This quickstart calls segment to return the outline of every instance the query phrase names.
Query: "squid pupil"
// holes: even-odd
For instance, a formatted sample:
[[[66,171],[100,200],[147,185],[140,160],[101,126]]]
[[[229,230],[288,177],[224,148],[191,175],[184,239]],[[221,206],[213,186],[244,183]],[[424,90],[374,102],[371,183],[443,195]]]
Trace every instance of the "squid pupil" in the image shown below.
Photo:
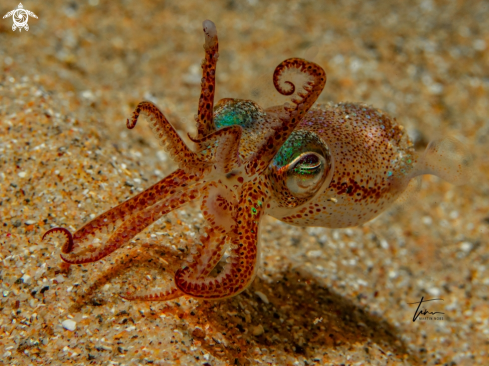
[[[294,168],[294,172],[300,174],[314,174],[320,166],[321,165],[321,161],[317,155],[313,154],[309,154],[304,157],[296,164]]]

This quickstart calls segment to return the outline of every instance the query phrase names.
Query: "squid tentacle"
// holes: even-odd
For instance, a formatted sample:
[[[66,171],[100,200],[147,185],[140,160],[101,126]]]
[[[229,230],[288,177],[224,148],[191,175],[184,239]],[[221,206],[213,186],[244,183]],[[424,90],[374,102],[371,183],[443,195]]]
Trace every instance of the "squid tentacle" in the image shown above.
[[[198,114],[196,118],[197,126],[197,138],[193,142],[204,142],[204,138],[209,135],[214,133],[216,130],[213,117],[213,112],[215,89],[215,75],[218,56],[218,42],[217,33],[215,25],[212,21],[206,20],[203,24],[203,28],[205,35],[205,58],[202,64],[202,75],[201,92],[199,103]],[[220,137],[217,159],[219,163],[223,153],[224,157],[222,165],[224,170],[229,169],[228,166],[234,166],[240,164],[238,152],[239,142],[241,136],[241,132],[234,128],[219,133],[216,137]],[[123,298],[130,300],[143,300],[154,301],[169,300],[181,296],[182,292],[174,286],[170,286],[167,290],[158,293],[152,292],[122,295]],[[204,169],[198,167],[202,173],[206,167],[204,156],[195,154],[193,158],[199,160],[199,165],[203,165]],[[222,152],[221,140],[223,146],[234,145],[230,147],[236,149],[236,154],[230,153],[228,151]],[[161,140],[160,129],[170,133],[173,131],[161,127],[153,130]],[[182,164],[177,152],[169,150],[171,154],[179,160],[176,162]],[[137,115],[130,124],[128,120],[128,128],[133,128],[137,120]],[[207,240],[211,240],[212,235],[207,234]],[[182,167],[189,168],[185,163]],[[238,156],[234,159],[228,157]],[[205,139],[207,143],[210,139]],[[189,164],[195,164],[193,161]]]
[[[132,216],[127,220],[116,230],[102,247],[92,252],[84,253],[62,253],[61,258],[66,262],[72,264],[82,264],[97,261],[112,253],[123,245],[128,242],[140,232],[164,215],[178,208],[199,196],[199,192],[202,188],[202,183],[198,183],[190,187],[185,187],[171,196],[155,204]]]
[[[220,140],[217,148],[215,160],[218,165],[219,163],[219,170],[226,174],[237,168],[242,164],[239,153],[240,141],[241,143],[242,130],[241,126],[230,126],[235,128],[230,129],[228,133],[223,135]]]
[[[144,191],[95,218],[91,221],[75,232],[74,237],[75,241],[79,241],[100,231],[101,227],[106,227],[111,224],[115,224],[119,220],[124,221],[131,216],[143,210],[148,206],[151,206],[160,200],[164,199],[172,195],[177,191],[175,187],[184,186],[188,186],[198,181],[200,177],[192,174],[188,174],[180,168]]]
[[[81,295],[77,301],[78,306],[83,305],[87,298],[91,297],[95,291],[107,283],[107,282],[121,274],[125,269],[129,268],[135,263],[144,261],[145,262],[149,261],[151,265],[164,266],[163,271],[165,271],[170,275],[172,279],[165,284],[163,288],[154,289],[150,291],[140,291],[133,293],[129,291],[124,294],[120,294],[121,297],[127,300],[166,301],[184,295],[173,284],[173,277],[178,264],[173,264],[169,263],[163,259],[158,257],[154,260],[155,253],[153,251],[154,248],[148,244],[143,244],[115,258],[114,262],[111,266],[110,271],[103,272]]]
[[[188,172],[203,174],[208,167],[208,163],[203,160],[200,155],[192,151],[185,143],[178,134],[175,129],[156,105],[149,101],[144,101],[139,103],[133,114],[131,120],[127,119],[127,129],[133,129],[136,125],[140,114],[144,114],[149,118],[152,131],[159,140],[164,149],[168,152],[180,168]]]
[[[208,276],[218,263],[224,252],[227,234],[233,230],[236,224],[235,217],[236,212],[235,208],[237,203],[233,194],[222,185],[215,182],[211,182],[202,190],[204,193],[201,206],[203,214],[208,226],[204,228],[205,233],[199,237],[203,246],[197,246],[188,265],[189,269],[185,274],[186,278],[188,276],[199,279]],[[151,290],[135,293],[129,293],[121,296],[128,300],[141,300],[156,301],[169,300],[184,295],[173,283],[166,283],[166,290]]]
[[[207,299],[222,298],[233,296],[244,290],[252,281],[256,273],[257,261],[259,256],[258,239],[258,231],[260,219],[264,213],[264,208],[270,195],[268,183],[258,176],[252,181],[244,184],[240,198],[236,220],[238,224],[232,238],[232,252],[231,261],[225,265],[223,271],[215,278],[208,276],[204,278],[202,276],[195,278],[190,274],[192,268],[179,269],[175,275],[176,286],[183,292],[194,297]]]
[[[41,240],[44,240],[46,236],[49,236],[53,234],[57,234],[60,233],[64,235],[65,239],[61,249],[63,253],[67,253],[72,251],[74,246],[74,242],[73,237],[71,233],[68,229],[60,227],[56,227],[51,229],[44,233]]]
[[[284,89],[280,84],[280,79],[283,73],[288,69],[296,69],[310,76],[311,80],[307,82],[304,87],[305,93],[297,93],[299,98],[292,99],[293,104],[285,106],[284,110],[277,116],[282,122],[280,126],[276,127],[274,133],[269,136],[250,160],[245,165],[246,172],[251,175],[261,172],[267,168],[269,163],[317,99],[322,91],[326,83],[326,75],[323,69],[318,65],[312,62],[297,58],[291,58],[284,61],[277,66],[274,72],[273,79],[274,85],[278,92],[284,95],[292,95],[295,91],[295,87],[293,83],[289,81],[283,82],[290,86],[289,90]]]
[[[224,127],[208,135],[201,139],[194,139],[189,134],[189,138],[194,142],[208,146],[216,141],[217,145],[215,153],[212,160],[218,171],[226,174],[236,168],[240,167],[242,163],[239,153],[239,150],[242,133],[242,127],[237,125]]]
[[[179,169],[144,191],[93,219],[75,232],[73,235],[65,228],[53,228],[49,230],[43,235],[42,240],[54,233],[60,232],[65,235],[65,241],[62,247],[62,253],[69,253],[74,250],[84,241],[107,228],[114,226],[119,222],[123,222],[131,216],[143,210],[148,206],[154,205],[155,203],[172,195],[177,191],[175,187],[184,186],[188,186],[197,182],[200,178],[199,176],[187,173]]]
[[[208,19],[203,22],[203,30],[205,34],[205,42],[204,46],[205,52],[205,58],[202,63],[202,75],[201,92],[199,100],[198,113],[196,117],[197,127],[197,138],[200,139],[212,133],[216,130],[213,113],[214,106],[215,86],[215,76],[217,63],[219,55],[218,52],[218,42],[217,31],[214,23]]]
[[[260,117],[260,121],[272,122],[255,153],[243,163],[240,148],[243,130],[239,125],[227,126],[216,131],[214,117],[215,75],[218,57],[218,43],[216,26],[207,19],[203,24],[205,35],[205,58],[202,64],[202,82],[197,117],[197,136],[189,139],[197,143],[198,149],[196,153],[188,147],[165,116],[153,103],[146,101],[140,102],[126,126],[130,129],[135,128],[140,114],[149,117],[151,127],[165,149],[174,158],[180,169],[140,194],[101,215],[85,225],[73,234],[63,228],[54,228],[45,233],[43,237],[56,233],[65,235],[61,257],[67,263],[80,264],[98,261],[132,240],[135,236],[164,215],[203,195],[201,208],[206,224],[200,237],[202,246],[193,247],[186,267],[175,270],[175,265],[171,270],[175,278],[157,289],[120,295],[125,299],[155,301],[169,300],[185,295],[206,299],[224,298],[240,294],[253,280],[257,270],[259,255],[259,226],[271,196],[271,191],[267,177],[262,174],[278,151],[318,98],[326,83],[326,74],[320,66],[302,59],[292,58],[284,61],[276,67],[273,77],[274,86],[280,94],[293,97],[290,104],[268,111],[265,118]],[[75,252],[80,243],[99,232],[111,231],[115,229],[99,249],[89,246]],[[297,70],[310,77],[299,92],[291,81],[283,81],[282,77],[289,68]],[[215,278],[211,274],[221,259],[228,244],[232,253],[221,271]],[[240,185],[226,186],[237,173]]]
[[[214,235],[206,230],[207,237],[202,236],[201,239],[203,245],[196,255],[202,258],[207,258],[208,261],[199,260],[198,262],[192,263],[189,267],[193,269],[192,277],[201,278],[209,275],[221,258],[224,250],[225,235]],[[159,301],[168,301],[179,297],[185,295],[175,284],[175,282],[167,282],[165,290],[157,289],[152,289],[145,291],[140,291],[133,293],[129,292],[125,294],[120,294],[119,296],[126,300]],[[213,247],[211,247],[212,243],[217,244]]]
[[[125,294],[120,294],[119,296],[124,299],[130,301],[168,301],[180,297],[184,295],[177,287],[171,285],[167,290],[149,291],[133,293],[129,292]]]
[[[208,276],[219,262],[223,256],[227,237],[228,237],[226,233],[216,229],[216,228],[207,227],[204,229],[205,234],[200,236],[200,241],[202,242],[202,246],[197,247],[193,255],[192,262],[188,264],[189,271],[185,272],[186,276],[197,279]]]
[[[215,182],[211,182],[206,187],[201,205],[201,210],[208,226],[204,229],[205,233],[199,238],[203,246],[197,247],[196,252],[192,257],[192,261],[189,265],[190,271],[186,273],[194,278],[205,277],[212,271],[222,257],[224,252],[226,239],[236,226],[236,212],[237,202],[234,194],[223,185]]]

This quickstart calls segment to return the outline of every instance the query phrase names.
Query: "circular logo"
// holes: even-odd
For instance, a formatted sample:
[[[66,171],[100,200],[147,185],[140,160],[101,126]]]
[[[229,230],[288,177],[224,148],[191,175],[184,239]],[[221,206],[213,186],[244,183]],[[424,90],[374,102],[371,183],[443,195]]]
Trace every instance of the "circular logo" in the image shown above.
[[[26,10],[22,9],[16,9],[13,15],[13,21],[15,26],[21,28],[25,27],[27,25],[28,19],[28,14]]]

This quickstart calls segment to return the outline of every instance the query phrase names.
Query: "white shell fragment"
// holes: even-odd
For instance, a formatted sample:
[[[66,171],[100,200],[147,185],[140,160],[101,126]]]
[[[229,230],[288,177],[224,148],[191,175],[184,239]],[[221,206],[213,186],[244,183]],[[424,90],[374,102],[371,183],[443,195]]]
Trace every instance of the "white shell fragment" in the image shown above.
[[[66,330],[74,331],[76,328],[76,322],[70,319],[66,319],[68,320],[64,320],[62,323],[63,328],[68,329]]]
[[[266,295],[263,293],[259,291],[255,291],[255,293],[265,304],[269,304],[269,301]]]

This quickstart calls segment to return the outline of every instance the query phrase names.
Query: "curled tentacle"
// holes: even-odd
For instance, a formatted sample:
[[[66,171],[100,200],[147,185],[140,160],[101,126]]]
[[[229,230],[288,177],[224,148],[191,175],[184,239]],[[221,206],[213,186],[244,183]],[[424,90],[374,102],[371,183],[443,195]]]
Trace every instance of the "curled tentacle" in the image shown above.
[[[288,96],[294,94],[295,90],[295,86],[292,82],[288,81],[283,82],[291,87],[289,91],[284,90],[280,84],[279,79],[279,73],[278,75],[276,71],[274,74],[273,81],[275,87],[277,91],[279,91],[281,95]]]
[[[202,138],[214,132],[216,128],[213,119],[213,112],[215,89],[215,79],[216,67],[219,55],[218,52],[218,44],[217,31],[214,23],[208,19],[203,22],[203,28],[205,35],[205,42],[204,46],[205,52],[205,58],[202,64],[202,74],[201,93],[199,101],[198,112],[196,117],[197,127],[197,138]]]
[[[259,254],[258,241],[258,231],[260,220],[264,213],[264,208],[270,195],[268,184],[264,179],[258,177],[253,180],[244,184],[241,193],[236,220],[238,224],[232,237],[232,254],[230,262],[226,263],[222,272],[216,277],[196,277],[191,275],[192,269],[188,267],[177,271],[175,275],[175,282],[178,288],[183,292],[194,297],[207,299],[222,298],[233,296],[244,290],[252,281],[255,276]]]
[[[60,227],[56,227],[49,230],[42,236],[42,240],[44,240],[46,236],[50,236],[52,234],[57,233],[55,234],[60,233],[64,235],[65,237],[65,241],[63,244],[61,249],[63,253],[68,253],[72,251],[74,246],[74,244],[73,237],[70,231],[65,228]]]
[[[237,125],[224,127],[212,133],[201,139],[195,139],[190,136],[189,137],[192,141],[204,145],[209,146],[216,143],[215,153],[210,156],[218,171],[226,174],[238,167],[241,166],[241,161],[239,153],[239,150],[242,133],[242,127]]]
[[[274,85],[281,94],[286,95],[292,95],[295,91],[295,86],[289,81],[285,81],[284,83],[292,86],[292,90],[286,91],[280,86],[279,82],[282,75],[287,69],[296,69],[303,73],[307,74],[311,79],[304,86],[306,93],[297,93],[302,98],[293,100],[294,106],[285,109],[289,111],[288,119],[294,119],[295,115],[299,116],[299,121],[308,110],[310,109],[321,93],[326,83],[326,75],[323,69],[318,65],[309,61],[297,58],[292,58],[285,60],[276,67],[273,76]],[[291,126],[294,130],[295,126]]]
[[[264,142],[256,153],[246,164],[246,170],[249,175],[261,172],[268,167],[269,163],[292,132],[315,102],[324,88],[326,81],[326,75],[323,69],[319,65],[302,59],[292,58],[284,61],[278,65],[274,72],[273,79],[275,87],[281,94],[290,95],[295,91],[294,85],[288,81],[284,82],[292,87],[289,91],[282,88],[279,82],[284,71],[291,68],[296,69],[310,76],[311,80],[304,85],[305,93],[298,93],[299,98],[292,100],[292,105],[285,106],[282,112],[277,114],[282,123]]]
[[[174,128],[159,109],[151,102],[145,101],[139,103],[133,114],[131,120],[127,119],[127,128],[132,129],[137,125],[138,118],[141,113],[147,116],[150,120],[150,125],[154,134],[159,140],[164,149],[169,153],[181,169],[189,172],[198,173],[204,173],[209,165],[201,159],[200,155],[193,152],[185,143],[178,134]]]
[[[203,184],[195,184],[194,186],[182,188],[175,187],[176,193],[168,198],[153,205],[132,216],[121,225],[112,235],[109,239],[102,247],[92,251],[85,250],[81,253],[65,253],[61,254],[61,258],[66,262],[72,264],[80,264],[98,261],[116,250],[129,241],[148,226],[166,214],[180,207],[186,203],[198,197]]]
[[[115,227],[117,224],[126,220],[131,216],[143,210],[159,201],[167,198],[175,193],[177,188],[181,186],[188,186],[197,182],[200,178],[195,175],[186,173],[182,170],[177,170],[149,188],[128,200],[109,210],[95,218],[76,231],[73,235],[66,228],[55,228],[48,231],[44,234],[43,239],[49,234],[57,231],[62,233],[68,238],[62,248],[62,253],[69,253],[76,249],[81,243],[91,237],[108,229]]]

